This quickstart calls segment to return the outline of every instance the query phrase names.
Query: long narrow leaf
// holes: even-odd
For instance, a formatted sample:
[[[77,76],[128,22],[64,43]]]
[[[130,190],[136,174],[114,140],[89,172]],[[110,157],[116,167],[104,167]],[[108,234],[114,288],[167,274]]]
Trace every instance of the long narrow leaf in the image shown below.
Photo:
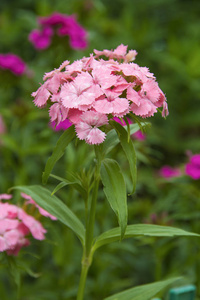
[[[122,239],[123,237],[126,229],[127,223],[127,201],[126,188],[124,178],[122,173],[118,164],[115,160],[109,159],[104,159],[101,165],[101,169],[100,173],[102,182],[104,186],[104,191],[105,195],[111,206],[118,218],[118,220],[120,227],[120,233]]]
[[[73,230],[73,231],[78,237],[82,243],[83,245],[84,243],[85,233],[85,229],[83,225],[76,215],[58,198],[54,195],[52,196],[50,191],[43,187],[38,185],[33,185],[35,186],[18,186],[11,188],[13,189],[17,189],[31,196],[35,201],[40,206],[51,214],[53,215],[60,221],[68,227]]]
[[[109,153],[119,142],[119,139],[117,134],[114,128],[107,133],[106,139],[102,145],[103,145],[103,151],[105,155]],[[131,124],[129,125],[130,129],[130,133],[131,135],[138,131],[140,128],[141,127],[137,124]],[[150,123],[141,123],[141,126],[145,127],[150,125]],[[125,130],[127,127],[128,126],[124,126]]]
[[[125,290],[125,291],[118,293],[104,299],[105,300],[149,300],[154,296],[161,290],[165,288],[169,285],[182,278],[183,277],[178,277],[174,278],[171,278],[166,280],[160,281],[153,283],[143,285]]]
[[[52,193],[53,194],[59,190],[61,188],[67,185],[71,185],[72,186],[81,194],[84,199],[87,199],[88,194],[87,193],[87,192],[83,187],[81,184],[81,181],[76,178],[74,178],[71,180],[67,179],[51,174],[50,175],[51,177],[56,179],[60,181],[61,183],[56,187]]]
[[[43,184],[46,184],[50,174],[55,164],[63,155],[68,144],[72,141],[75,136],[75,133],[74,126],[72,126],[64,132],[59,139],[54,149],[52,154],[47,161],[45,168],[45,170],[42,177]]]
[[[137,171],[136,162],[136,155],[132,140],[133,139],[129,139],[128,133],[124,127],[118,123],[113,121],[112,124],[112,125],[116,130],[118,134],[119,139],[122,147],[125,153],[129,163],[131,176],[133,185],[132,195],[134,193],[136,186]]]
[[[167,226],[156,225],[148,224],[134,224],[132,225],[127,225],[126,231],[124,235],[124,238],[130,238],[138,236],[143,236],[162,237],[183,236],[193,236],[200,237],[200,235],[195,233],[189,232],[178,228]],[[96,238],[96,243],[95,241],[94,248],[95,250],[100,247],[106,244],[120,240],[121,232],[120,226],[107,231],[102,234]]]

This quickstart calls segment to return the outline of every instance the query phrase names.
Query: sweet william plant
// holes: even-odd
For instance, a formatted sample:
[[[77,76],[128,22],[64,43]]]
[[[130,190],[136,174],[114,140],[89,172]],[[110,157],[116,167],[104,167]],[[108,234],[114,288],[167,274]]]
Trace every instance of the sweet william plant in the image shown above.
[[[42,186],[20,186],[14,187],[29,195],[44,209],[54,216],[74,232],[79,239],[83,249],[83,254],[81,264],[81,272],[79,286],[77,290],[77,300],[84,299],[84,292],[88,271],[92,263],[95,251],[106,244],[137,236],[153,236],[157,237],[176,236],[199,236],[194,233],[187,232],[181,229],[164,226],[145,224],[128,224],[127,191],[123,172],[117,161],[107,156],[116,145],[120,144],[129,164],[132,183],[132,193],[134,193],[136,185],[136,156],[131,135],[147,125],[145,122],[138,123],[138,118],[152,117],[161,107],[163,117],[168,115],[167,101],[154,76],[146,67],[141,67],[133,62],[137,54],[135,50],[127,51],[127,46],[120,45],[113,51],[106,50],[100,51],[94,50],[94,54],[71,63],[67,61],[63,62],[61,66],[44,76],[44,82],[36,92],[32,93],[35,105],[41,108],[45,106],[49,107],[50,120],[57,125],[68,120],[68,127],[60,137],[51,156],[47,161],[43,175],[43,184],[47,183],[49,176],[61,181],[52,193]],[[83,184],[87,179],[81,180],[81,176],[73,175],[71,179],[65,179],[51,173],[55,164],[63,155],[67,147],[75,138],[82,140],[91,145],[91,149],[95,154],[95,161],[88,185]],[[102,185],[105,196],[117,218],[119,226],[102,233],[98,236],[94,236],[94,229],[96,209],[96,204],[98,200],[98,192]],[[111,296],[108,295],[107,300],[117,299],[132,300],[148,300],[162,289],[179,278],[172,278],[166,280],[133,288]],[[73,186],[81,195],[85,204],[85,220],[84,225],[67,205],[58,198],[55,194],[59,189],[68,185]],[[123,126],[115,120],[119,118],[127,125]],[[129,120],[136,121],[136,124],[130,124]]]

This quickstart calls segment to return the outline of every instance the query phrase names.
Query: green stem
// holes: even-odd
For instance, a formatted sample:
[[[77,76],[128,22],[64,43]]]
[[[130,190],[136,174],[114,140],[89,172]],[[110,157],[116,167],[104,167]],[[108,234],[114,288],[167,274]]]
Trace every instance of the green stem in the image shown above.
[[[77,299],[78,300],[82,300],[84,296],[85,285],[89,268],[92,262],[93,254],[92,247],[93,241],[94,227],[96,211],[96,204],[97,200],[98,192],[100,177],[101,155],[98,146],[95,146],[95,151],[97,162],[96,160],[96,165],[94,177],[94,183],[91,202],[89,212],[85,214],[87,218],[86,221],[86,226],[85,243],[83,252],[82,265],[81,273],[78,292]]]
[[[83,299],[85,286],[87,275],[89,267],[89,266],[85,264],[82,261],[82,267],[80,279],[78,292],[77,299],[77,300],[81,300]]]

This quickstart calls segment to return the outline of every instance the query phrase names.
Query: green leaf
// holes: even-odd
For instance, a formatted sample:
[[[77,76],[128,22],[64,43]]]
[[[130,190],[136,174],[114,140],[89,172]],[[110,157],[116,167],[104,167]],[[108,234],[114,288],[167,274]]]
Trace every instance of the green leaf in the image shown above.
[[[127,223],[127,203],[126,188],[124,178],[120,168],[118,164],[115,160],[109,159],[104,159],[102,162],[101,167],[100,174],[102,182],[104,186],[104,192],[111,206],[118,218],[118,221],[121,228],[121,238],[123,238],[126,229]]]
[[[107,154],[119,143],[119,139],[117,134],[114,128],[108,132],[105,140],[103,144],[102,143],[103,147],[102,152],[103,150],[105,156]],[[129,125],[130,129],[130,133],[131,135],[138,131],[140,128],[141,127],[137,124],[131,124]],[[141,126],[145,127],[150,125],[150,123],[141,123]],[[127,126],[124,126],[125,130],[127,129]]]
[[[73,231],[78,237],[82,243],[83,245],[84,243],[85,233],[85,229],[82,223],[81,222],[73,212],[58,198],[54,195],[52,196],[50,191],[43,187],[38,185],[33,185],[35,186],[18,186],[11,188],[13,189],[17,189],[31,196],[35,201],[40,206],[51,214],[53,215],[60,221],[68,227],[73,230]]]
[[[133,185],[133,189],[131,194],[133,194],[135,190],[136,186],[137,173],[136,160],[136,155],[132,140],[132,139],[129,138],[129,135],[125,128],[123,126],[116,122],[112,121],[112,125],[116,130],[118,134],[119,139],[122,147],[125,153],[129,163],[131,176]]]
[[[51,156],[47,161],[45,168],[45,170],[42,177],[43,184],[46,184],[50,174],[55,164],[63,155],[68,144],[74,139],[75,135],[75,131],[74,126],[72,126],[65,131],[64,132],[59,139],[55,147]]]
[[[132,225],[127,225],[126,232],[125,230],[124,238],[130,238],[138,236],[142,236],[163,237],[184,236],[193,236],[200,237],[200,235],[198,234],[189,232],[178,228],[167,226],[156,225],[148,224],[134,224]],[[112,242],[119,241],[120,239],[121,232],[120,231],[120,227],[118,227],[107,231],[102,234],[96,238],[96,241],[94,245],[94,250],[104,245]]]
[[[71,185],[81,194],[85,201],[87,199],[88,195],[87,191],[84,189],[82,185],[80,180],[74,175],[70,174],[70,177],[71,175],[72,179],[67,179],[51,174],[50,175],[50,176],[60,181],[61,181],[61,183],[57,185],[53,192],[52,191],[52,195],[56,192],[61,188],[67,185]]]
[[[161,290],[165,288],[169,285],[182,278],[183,277],[178,277],[174,278],[171,278],[166,280],[160,281],[153,283],[143,285],[128,289],[124,291],[113,295],[104,299],[105,300],[149,300],[154,296]]]

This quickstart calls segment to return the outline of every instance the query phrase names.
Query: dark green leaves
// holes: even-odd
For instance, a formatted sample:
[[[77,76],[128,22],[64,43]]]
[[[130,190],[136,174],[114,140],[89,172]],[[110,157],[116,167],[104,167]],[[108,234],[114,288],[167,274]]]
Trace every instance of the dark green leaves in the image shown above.
[[[132,194],[133,193],[134,193],[136,186],[137,171],[136,162],[136,155],[132,140],[131,139],[128,133],[125,128],[118,123],[113,121],[112,124],[112,125],[116,130],[118,134],[119,139],[122,147],[125,153],[129,163],[130,170],[133,186]]]
[[[47,161],[45,168],[45,170],[42,177],[43,183],[46,184],[49,176],[56,162],[63,156],[65,149],[70,142],[72,141],[75,136],[75,131],[74,126],[72,126],[64,132],[59,139],[55,147],[51,156]]]
[[[58,198],[54,195],[52,196],[50,191],[43,187],[38,185],[34,185],[36,186],[17,186],[11,189],[17,189],[31,196],[35,201],[40,206],[54,216],[68,227],[72,229],[73,231],[78,237],[81,241],[83,245],[84,243],[85,233],[85,229],[83,225],[74,213]]]
[[[115,130],[116,129],[113,129],[108,132],[105,140],[103,144],[102,143],[103,148],[102,150],[104,153],[104,155],[108,154],[120,141],[118,137],[118,135]],[[138,131],[140,128],[141,127],[137,124],[131,124],[129,125],[130,129],[130,133],[131,135]],[[144,127],[151,125],[148,123],[141,123],[141,126]],[[117,122],[112,121],[112,126],[114,122],[116,124]],[[124,126],[125,131],[127,127],[128,126]]]
[[[124,178],[119,166],[117,162],[111,159],[104,159],[101,165],[101,169],[100,174],[102,182],[104,186],[104,192],[111,206],[118,218],[118,220],[120,227],[120,233],[122,239],[123,237],[126,229],[127,223],[127,203],[126,188]]]
[[[148,224],[135,224],[131,225],[127,225],[126,232],[125,230],[124,238],[130,238],[138,236],[143,236],[162,237],[183,236],[199,236],[198,234],[189,232],[186,231],[178,228],[168,226],[164,226]],[[121,231],[119,226],[118,228],[114,228],[105,232],[99,236],[97,238],[94,246],[94,250],[104,245],[112,242],[119,241],[121,236]]]
[[[151,297],[155,296],[158,292],[164,288],[165,288],[170,284],[182,278],[180,277],[176,277],[178,278],[173,278],[162,281],[159,281],[154,283],[143,285],[137,287],[131,288],[122,292],[116,294],[106,298],[103,300],[147,300],[151,299]]]

